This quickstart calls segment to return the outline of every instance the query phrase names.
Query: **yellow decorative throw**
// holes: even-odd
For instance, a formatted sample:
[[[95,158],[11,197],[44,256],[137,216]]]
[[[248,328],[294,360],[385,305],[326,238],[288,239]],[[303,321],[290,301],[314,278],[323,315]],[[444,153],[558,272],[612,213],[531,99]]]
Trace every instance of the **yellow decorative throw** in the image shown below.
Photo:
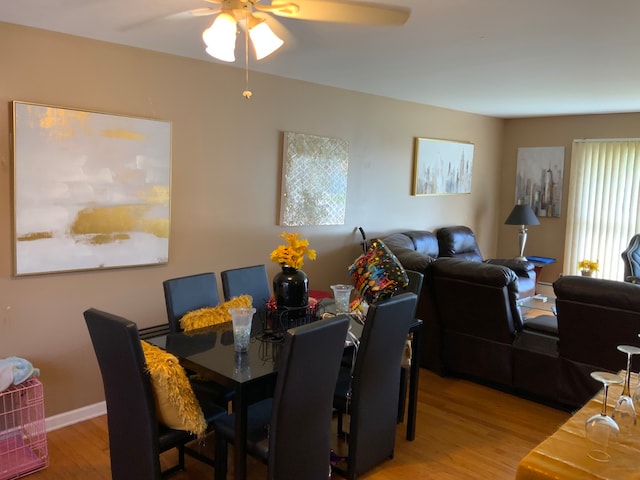
[[[252,297],[249,295],[243,295],[234,298],[215,307],[206,307],[186,313],[180,320],[180,325],[185,332],[196,329],[232,321],[231,314],[227,311],[231,308],[240,307],[252,307]]]
[[[170,428],[187,431],[200,437],[206,433],[207,425],[201,407],[197,400],[184,370],[175,356],[142,340],[141,343],[155,396],[157,417],[160,422]]]

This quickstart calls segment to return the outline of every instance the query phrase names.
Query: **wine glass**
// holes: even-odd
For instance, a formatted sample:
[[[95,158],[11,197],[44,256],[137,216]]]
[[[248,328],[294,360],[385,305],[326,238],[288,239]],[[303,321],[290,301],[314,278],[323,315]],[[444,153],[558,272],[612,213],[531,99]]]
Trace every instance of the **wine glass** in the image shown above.
[[[622,352],[627,354],[626,374],[622,393],[615,405],[612,416],[618,425],[623,435],[628,435],[636,424],[636,410],[634,406],[634,402],[631,396],[630,387],[631,359],[633,355],[640,353],[640,348],[628,345],[618,345],[617,349]]]
[[[591,377],[603,383],[603,399],[601,412],[590,417],[585,423],[585,429],[586,437],[590,444],[589,457],[600,462],[608,462],[610,458],[607,448],[610,441],[616,438],[620,432],[618,425],[612,418],[607,415],[606,410],[608,390],[609,385],[623,383],[622,376],[608,372],[600,371],[595,371],[591,373]]]
[[[639,382],[634,392],[633,397],[633,401],[636,411],[636,412],[640,412],[640,381]],[[640,372],[638,375],[639,379],[640,380]],[[640,334],[638,334],[638,337],[640,337]]]

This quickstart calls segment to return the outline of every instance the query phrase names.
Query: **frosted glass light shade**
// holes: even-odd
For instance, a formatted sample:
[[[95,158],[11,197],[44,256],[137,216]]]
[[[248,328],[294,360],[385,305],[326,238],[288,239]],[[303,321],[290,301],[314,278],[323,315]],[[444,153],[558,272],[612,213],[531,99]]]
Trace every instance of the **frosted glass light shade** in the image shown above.
[[[283,40],[278,37],[264,21],[249,29],[249,34],[256,53],[256,58],[259,60],[271,54],[283,45]]]
[[[229,14],[225,13],[220,13],[213,22],[210,27],[205,30],[202,35],[204,43],[207,45],[206,52],[213,57],[226,62],[235,62],[235,57],[234,53],[237,31],[237,24],[235,18]]]

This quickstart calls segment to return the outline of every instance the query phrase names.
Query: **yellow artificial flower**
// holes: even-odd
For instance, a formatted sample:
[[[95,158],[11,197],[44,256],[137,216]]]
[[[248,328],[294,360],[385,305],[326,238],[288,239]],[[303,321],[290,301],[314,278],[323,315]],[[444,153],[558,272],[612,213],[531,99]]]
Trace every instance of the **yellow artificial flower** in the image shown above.
[[[594,261],[588,260],[585,259],[578,262],[578,269],[582,271],[598,271],[599,269],[599,265],[598,261]]]
[[[289,233],[283,232],[279,235],[286,240],[286,245],[280,245],[270,253],[270,259],[276,263],[297,269],[300,269],[304,263],[305,254],[309,260],[315,260],[316,256],[316,250],[308,248],[309,244],[308,240],[301,238],[300,233]]]

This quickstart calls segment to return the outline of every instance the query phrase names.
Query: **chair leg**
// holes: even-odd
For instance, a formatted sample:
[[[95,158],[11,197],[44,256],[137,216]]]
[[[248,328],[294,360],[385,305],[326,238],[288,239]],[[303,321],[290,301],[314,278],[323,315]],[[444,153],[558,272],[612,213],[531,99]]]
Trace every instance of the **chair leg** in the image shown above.
[[[185,462],[184,455],[185,451],[184,443],[176,447],[178,451],[178,462],[174,465],[161,472],[161,478],[166,478],[172,475],[177,472],[185,470]]]
[[[182,444],[178,446],[178,463],[180,467],[181,470],[184,470],[185,466],[185,446],[186,445]]]
[[[226,480],[227,472],[228,441],[220,435],[215,435],[215,480]]]
[[[399,398],[398,407],[397,424],[404,422],[404,416],[406,408],[406,402],[407,398],[406,394],[407,390],[407,380],[408,376],[407,371],[408,369],[404,367],[401,367],[400,379]]]
[[[339,435],[344,436],[345,434],[343,427],[343,417],[344,415],[342,411],[338,411],[337,414],[337,431]]]

